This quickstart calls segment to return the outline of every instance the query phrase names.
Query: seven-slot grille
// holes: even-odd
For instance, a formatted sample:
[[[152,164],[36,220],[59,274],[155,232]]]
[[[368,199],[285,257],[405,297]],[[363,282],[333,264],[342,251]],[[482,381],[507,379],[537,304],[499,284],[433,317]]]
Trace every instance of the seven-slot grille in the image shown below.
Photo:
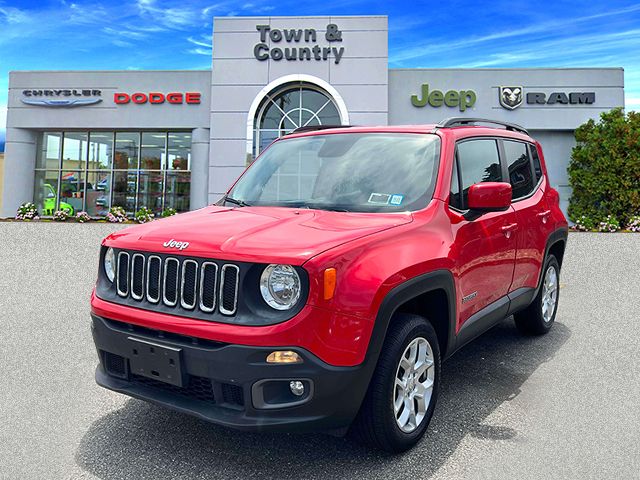
[[[237,308],[240,271],[238,265],[227,263],[218,264],[211,261],[198,261],[189,258],[167,257],[163,259],[156,255],[120,251],[117,257],[116,289],[119,296],[125,298],[129,297],[137,301],[147,301],[153,304],[162,303],[169,307],[179,307],[191,311],[197,309],[210,314],[216,310],[225,315],[235,315]]]

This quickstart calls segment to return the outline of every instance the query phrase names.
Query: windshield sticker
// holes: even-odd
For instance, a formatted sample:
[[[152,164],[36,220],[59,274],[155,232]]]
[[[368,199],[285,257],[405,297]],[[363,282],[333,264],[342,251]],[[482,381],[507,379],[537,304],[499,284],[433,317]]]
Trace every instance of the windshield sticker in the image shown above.
[[[368,203],[370,203],[378,205],[388,205],[391,198],[391,194],[377,193],[371,193],[371,194],[368,200]]]
[[[392,195],[389,202],[391,206],[392,205],[397,206],[402,204],[404,197],[404,195],[397,194],[393,194],[395,195]]]

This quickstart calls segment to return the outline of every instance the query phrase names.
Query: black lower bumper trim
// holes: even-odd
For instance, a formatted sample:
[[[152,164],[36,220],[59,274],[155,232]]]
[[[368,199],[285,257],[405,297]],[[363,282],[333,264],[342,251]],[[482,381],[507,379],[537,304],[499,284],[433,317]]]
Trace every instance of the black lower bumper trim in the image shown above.
[[[111,390],[168,407],[225,426],[246,431],[316,431],[341,429],[349,425],[357,413],[367,388],[369,377],[363,366],[349,367],[337,367],[326,364],[306,350],[294,347],[285,347],[297,352],[305,361],[300,364],[282,365],[266,364],[266,357],[275,348],[234,345],[212,342],[203,342],[183,336],[165,335],[161,332],[138,328],[124,323],[93,316],[92,331],[100,359],[96,372],[96,381],[100,385]],[[180,363],[183,376],[182,381],[173,384],[130,371],[131,338],[152,342],[158,346],[180,351]],[[296,396],[290,392],[289,381],[299,379],[307,387],[303,395]]]

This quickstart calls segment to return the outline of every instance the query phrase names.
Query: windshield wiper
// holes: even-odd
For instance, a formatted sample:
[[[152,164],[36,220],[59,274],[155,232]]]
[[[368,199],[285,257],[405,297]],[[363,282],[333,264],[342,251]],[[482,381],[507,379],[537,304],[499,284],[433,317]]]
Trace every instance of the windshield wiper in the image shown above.
[[[323,210],[341,212],[348,212],[350,211],[342,206],[322,203],[304,203],[303,207],[305,208]]]
[[[227,196],[225,196],[224,201],[241,207],[246,207],[251,206],[251,205],[242,200],[237,199]]]

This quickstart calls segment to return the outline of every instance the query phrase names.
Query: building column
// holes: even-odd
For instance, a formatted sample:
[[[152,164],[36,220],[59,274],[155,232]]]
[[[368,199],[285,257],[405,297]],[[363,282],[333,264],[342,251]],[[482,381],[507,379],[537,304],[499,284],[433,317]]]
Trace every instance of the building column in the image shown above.
[[[34,177],[37,149],[38,132],[32,130],[13,128],[7,128],[5,150],[3,199],[0,217],[14,217],[17,209],[22,203],[33,201]]]
[[[193,210],[208,206],[208,185],[209,163],[209,135],[210,130],[205,128],[197,128],[192,131],[191,156],[191,175],[190,198],[190,209]]]

